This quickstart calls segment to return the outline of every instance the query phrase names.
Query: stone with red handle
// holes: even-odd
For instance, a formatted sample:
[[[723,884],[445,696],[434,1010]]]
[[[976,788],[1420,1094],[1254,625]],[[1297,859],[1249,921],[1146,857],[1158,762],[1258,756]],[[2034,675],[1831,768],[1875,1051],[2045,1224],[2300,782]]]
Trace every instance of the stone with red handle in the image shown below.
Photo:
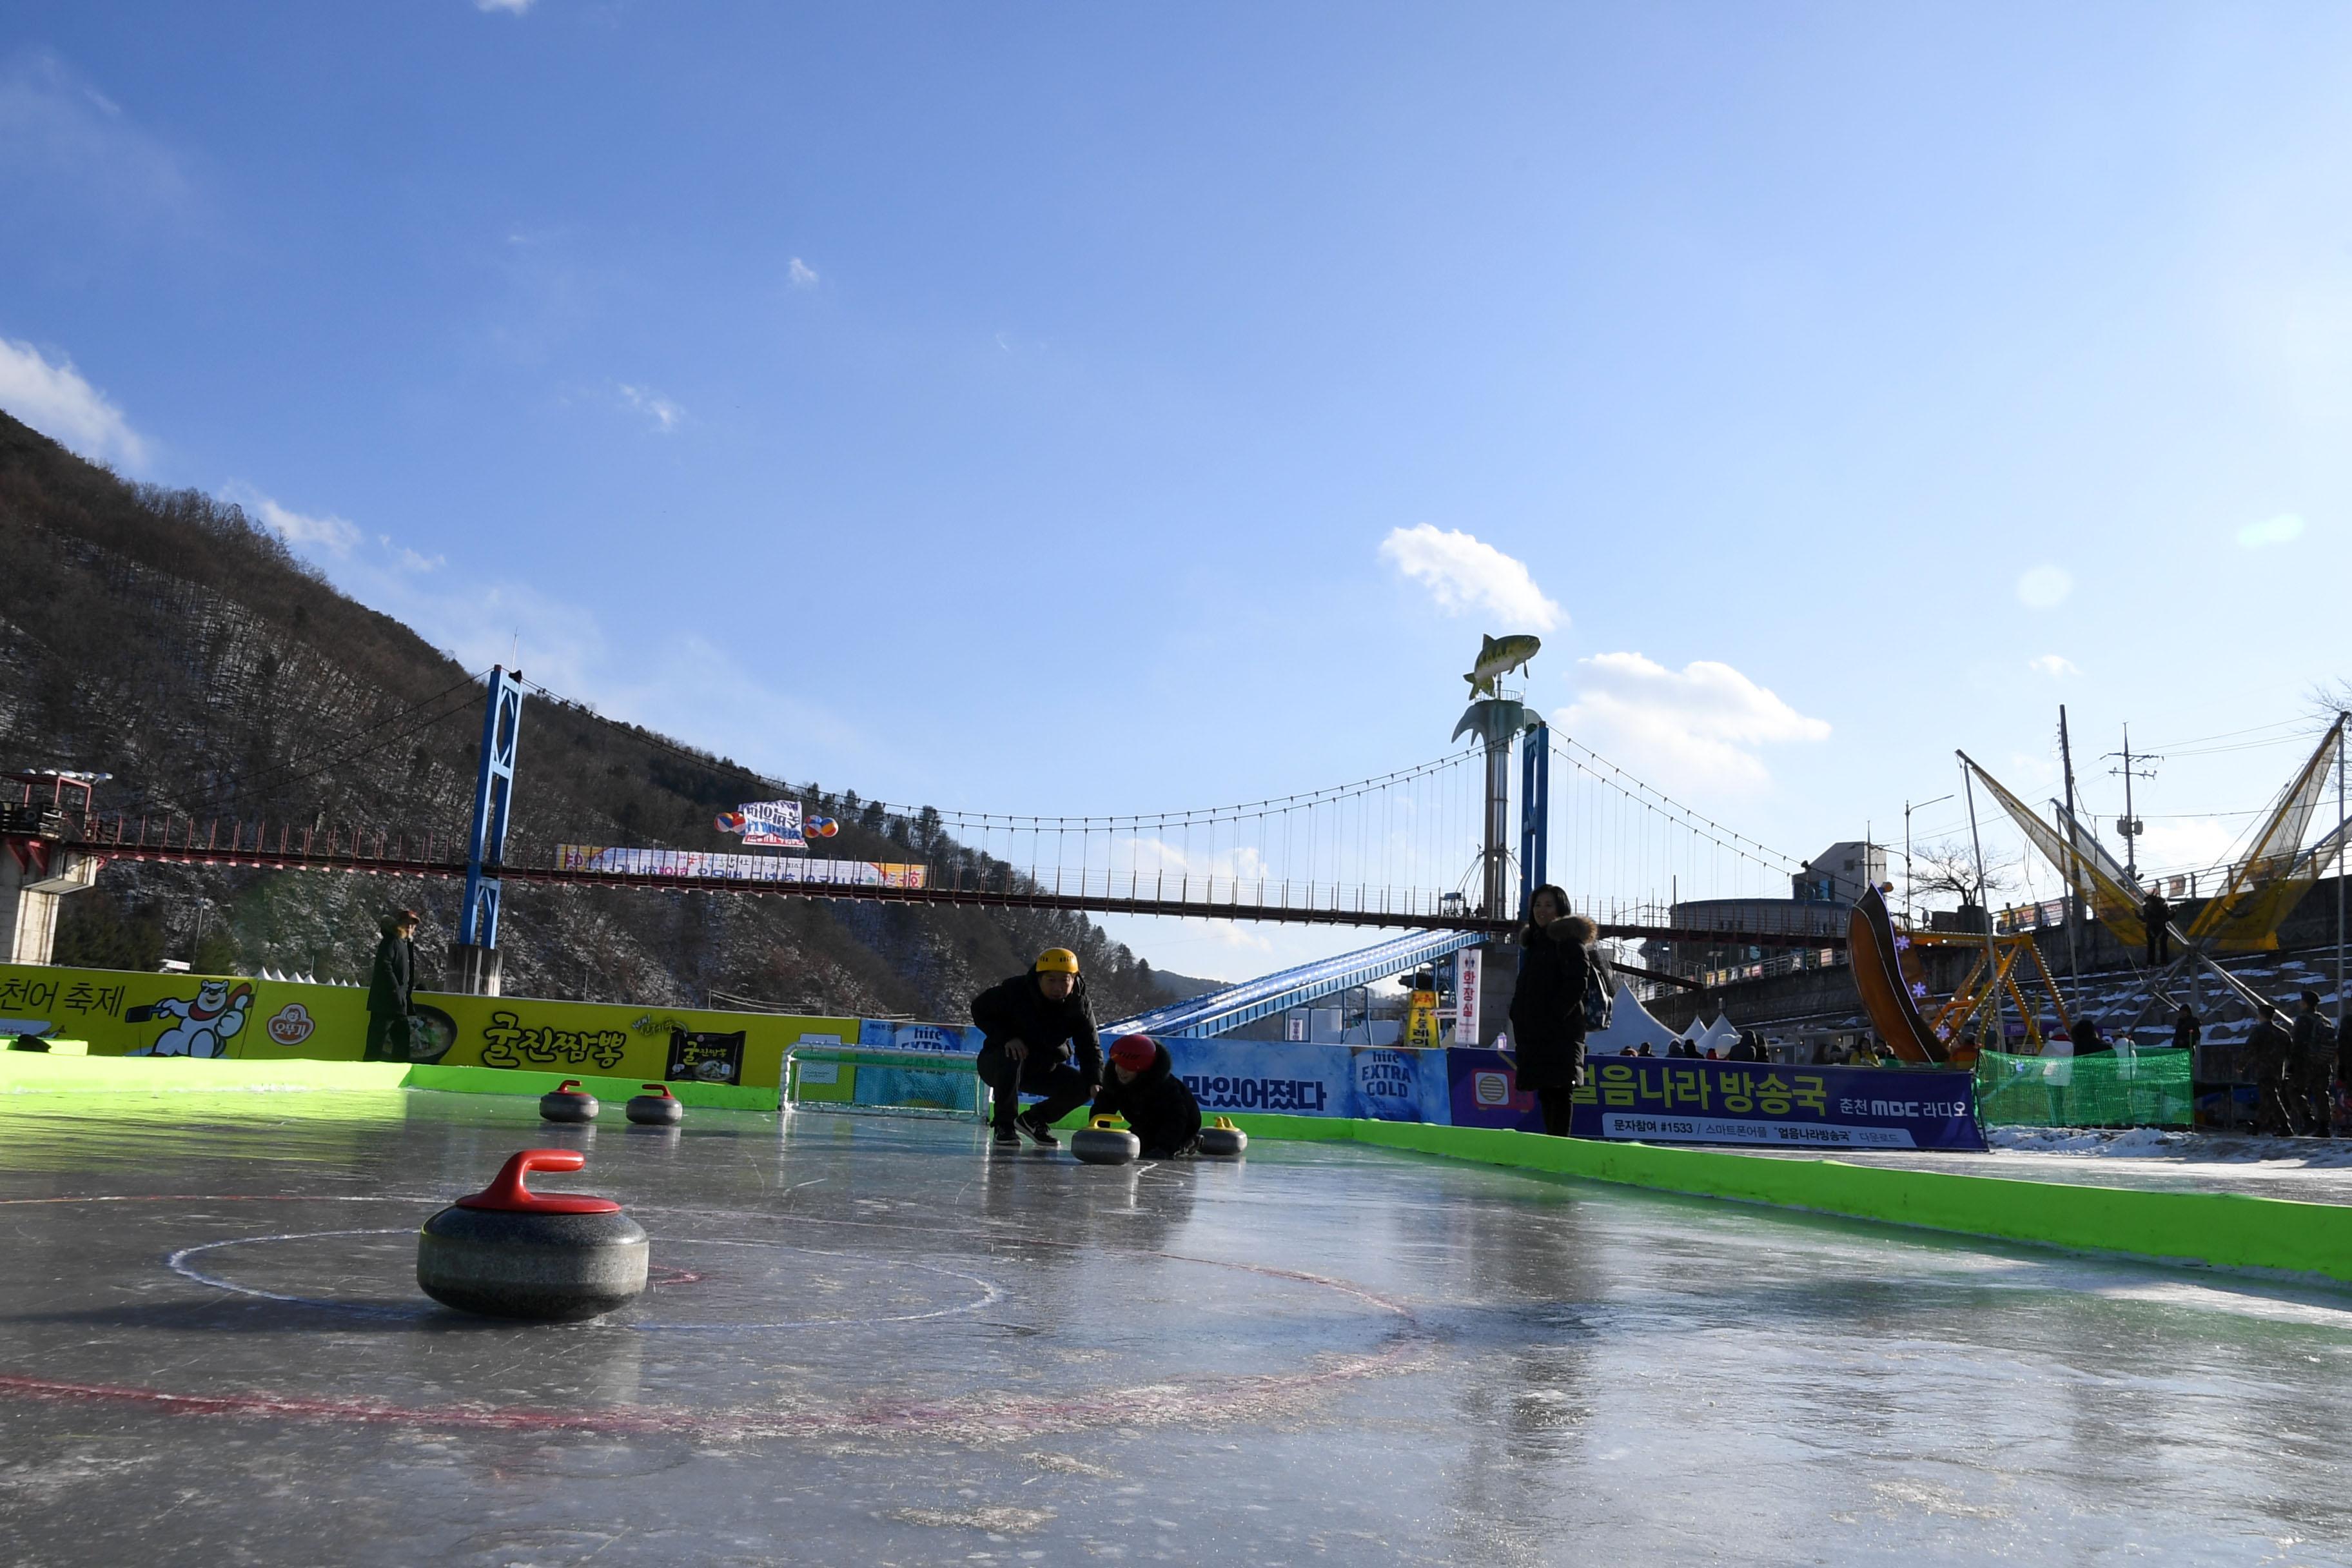
[[[649,1244],[646,1233],[609,1199],[584,1194],[533,1192],[525,1179],[530,1172],[576,1172],[584,1166],[583,1155],[570,1149],[530,1149],[514,1154],[485,1189],[459,1199],[429,1218],[420,1231],[417,1264],[418,1285],[431,1298],[463,1312],[536,1321],[577,1321],[625,1307],[645,1290],[648,1272]]]

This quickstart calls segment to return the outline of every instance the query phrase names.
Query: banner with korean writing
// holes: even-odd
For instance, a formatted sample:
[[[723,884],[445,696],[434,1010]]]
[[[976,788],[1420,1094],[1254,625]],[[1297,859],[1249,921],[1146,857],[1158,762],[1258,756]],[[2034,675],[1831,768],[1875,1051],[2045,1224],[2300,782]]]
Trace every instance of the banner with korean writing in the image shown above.
[[[1192,1089],[1204,1113],[1256,1112],[1444,1123],[1446,1119],[1446,1084],[1442,1052],[1297,1043],[1174,1037],[1164,1039],[1176,1074]]]
[[[360,1059],[369,1034],[366,988],[244,976],[131,972],[0,964],[0,1036],[27,1035],[85,1040],[91,1056],[185,1056],[194,1058]],[[856,1018],[737,1013],[505,996],[418,993],[410,1039],[390,1054],[409,1062],[560,1071],[656,1080],[686,1065],[698,1080],[774,1086],[784,1050],[803,1040],[841,1045],[859,1036]],[[675,1047],[680,1036],[717,1047],[682,1055]],[[712,1060],[725,1060],[730,1078],[714,1081],[704,1069]]]
[[[923,889],[928,870],[924,865],[765,856],[711,851],[635,848],[568,844],[556,846],[558,870],[595,871],[637,876],[801,884]]]
[[[1980,1151],[1986,1147],[1976,1121],[1973,1077],[1965,1071],[1803,1067],[1687,1058],[1605,1057],[1587,1059],[1587,1082],[1576,1094],[1571,1129],[1580,1137],[1664,1143],[1696,1143],[1786,1149]]]
[[[776,800],[741,804],[737,811],[743,819],[742,839],[747,847],[805,849],[801,803],[795,800]]]

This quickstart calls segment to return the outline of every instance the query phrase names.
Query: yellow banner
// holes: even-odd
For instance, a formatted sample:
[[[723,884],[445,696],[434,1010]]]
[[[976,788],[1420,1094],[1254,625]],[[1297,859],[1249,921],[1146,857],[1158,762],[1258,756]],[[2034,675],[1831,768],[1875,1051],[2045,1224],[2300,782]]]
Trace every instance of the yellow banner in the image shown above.
[[[0,1035],[48,1035],[87,1041],[91,1056],[153,1055],[255,1059],[307,1058],[356,1060],[362,1057],[369,1021],[362,988],[250,978],[0,964]],[[858,1019],[420,993],[411,1057],[416,1061],[635,1078],[776,1087],[784,1051],[801,1041],[856,1046]]]

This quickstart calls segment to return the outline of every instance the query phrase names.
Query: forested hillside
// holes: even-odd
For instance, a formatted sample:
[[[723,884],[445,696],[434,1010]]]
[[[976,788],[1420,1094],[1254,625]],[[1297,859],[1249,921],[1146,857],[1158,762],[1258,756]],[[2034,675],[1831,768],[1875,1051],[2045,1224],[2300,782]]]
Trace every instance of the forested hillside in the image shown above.
[[[240,510],[203,494],[131,485],[0,414],[0,768],[71,768],[109,773],[100,807],[462,835],[469,814],[482,701],[480,679],[396,621],[346,598]],[[1163,999],[1152,971],[1078,916],[908,908],[764,896],[554,889],[510,884],[500,938],[509,994],[701,1005],[715,992],[809,1010],[960,1019],[971,991],[1020,968],[1044,945],[1077,949],[1104,1018]],[[381,908],[406,902],[425,914],[419,942],[432,963],[451,942],[460,885],[311,873],[227,872],[110,864],[95,889],[65,900],[57,959],[142,969],[176,956],[210,971],[274,969],[361,979]],[[562,842],[740,849],[711,826],[716,812],[772,792],[769,781],[690,746],[560,703],[529,704],[509,855],[524,861]],[[847,789],[802,792],[843,826],[823,852],[843,858],[973,864],[929,814],[890,815]]]

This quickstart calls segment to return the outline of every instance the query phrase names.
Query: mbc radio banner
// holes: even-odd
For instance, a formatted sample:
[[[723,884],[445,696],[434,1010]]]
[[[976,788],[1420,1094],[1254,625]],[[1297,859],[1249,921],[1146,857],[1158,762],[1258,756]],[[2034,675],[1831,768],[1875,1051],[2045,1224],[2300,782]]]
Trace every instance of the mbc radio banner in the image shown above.
[[[1977,1123],[1973,1076],[1966,1071],[1807,1067],[1682,1058],[1605,1057],[1587,1059],[1585,1086],[1577,1090],[1571,1128],[1577,1136],[1612,1140],[1793,1149],[1982,1151],[1986,1146]]]

